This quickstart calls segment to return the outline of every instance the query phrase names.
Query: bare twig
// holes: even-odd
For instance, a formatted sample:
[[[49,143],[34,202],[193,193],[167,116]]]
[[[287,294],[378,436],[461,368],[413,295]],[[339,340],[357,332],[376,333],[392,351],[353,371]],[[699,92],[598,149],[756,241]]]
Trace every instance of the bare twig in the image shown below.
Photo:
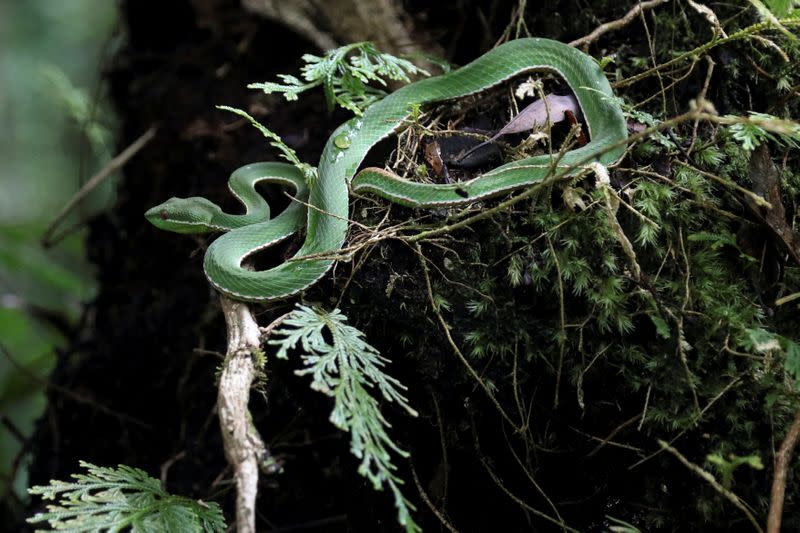
[[[511,21],[509,22],[500,38],[495,43],[495,47],[503,43],[508,41],[511,37],[512,32],[514,32],[514,38],[518,39],[523,33],[530,37],[531,35],[530,31],[525,22],[525,15],[527,0],[518,0],[518,4],[512,12]]]
[[[714,68],[716,64],[710,56],[706,56],[706,60],[708,64],[708,68],[703,86],[696,100],[705,100],[712,77]],[[691,154],[694,148],[697,138],[697,132],[700,121],[699,119],[694,122],[692,131],[690,144],[687,150],[687,154]]]
[[[413,464],[411,462],[411,471],[414,482],[423,501],[437,518],[441,524],[443,526],[452,533],[458,533],[458,529],[451,523],[443,513],[443,512],[436,508],[423,488]]]
[[[742,382],[741,378],[737,377],[730,382],[704,406],[700,413],[694,416],[691,422],[691,425],[682,430],[670,440],[669,445],[673,444],[689,431],[690,428],[696,426],[708,410],[733,387]],[[666,449],[662,447],[661,448],[638,461],[628,467],[628,471],[637,467],[663,452]]]
[[[687,352],[691,348],[685,337],[684,322],[684,317],[691,298],[690,282],[691,280],[691,268],[682,233],[682,228],[679,224],[678,229],[678,237],[681,253],[683,257],[685,274],[684,281],[684,297],[680,311],[677,315],[668,309],[666,309],[667,313],[675,320],[677,329],[677,351],[686,376],[687,383],[692,394],[693,403],[698,414],[701,413],[701,410],[695,384],[695,378],[689,366]]]
[[[554,518],[528,504],[515,494],[508,489],[500,478],[494,471],[488,461],[484,456],[481,450],[478,434],[474,423],[471,425],[475,449],[478,455],[482,465],[499,489],[520,506],[529,512],[551,523],[560,527],[562,531],[572,533],[577,533],[579,531],[569,526],[559,518]]]
[[[652,383],[650,383],[647,390],[643,410],[640,418],[640,422],[637,428],[637,431],[641,431],[645,421],[651,393],[652,387]]]
[[[251,421],[248,405],[250,390],[256,372],[253,355],[260,348],[260,332],[257,322],[246,304],[220,296],[220,300],[228,331],[228,348],[220,377],[217,403],[226,458],[233,468],[237,491],[236,506],[236,532],[241,533],[255,533],[255,505],[260,464],[267,454],[266,446]]]
[[[767,527],[767,533],[779,533],[781,529],[781,520],[786,487],[787,473],[793,451],[800,437],[800,409],[796,414],[794,420],[789,429],[775,457],[775,469],[771,493],[771,498],[768,516]]]
[[[620,203],[626,204],[616,192],[611,188],[608,172],[606,168],[598,164],[594,164],[593,167],[597,177],[595,186],[603,192],[604,198],[605,208],[611,228],[615,234],[620,245],[629,262],[633,279],[637,281],[641,280],[641,268],[638,263],[635,251],[632,244],[625,233],[616,215]],[[638,212],[631,206],[627,206],[633,211],[638,214]]]
[[[128,414],[116,411],[109,408],[100,401],[96,401],[90,398],[86,397],[71,390],[53,383],[49,380],[41,377],[33,371],[15,359],[7,347],[0,341],[0,351],[13,367],[30,382],[39,386],[43,389],[48,389],[58,393],[80,404],[87,405],[96,410],[123,421],[126,421],[148,430],[154,430],[153,426],[144,422],[143,421]]]
[[[563,523],[564,521],[555,504],[540,485],[531,471],[532,469],[529,460],[525,461],[529,464],[523,463],[522,459],[509,441],[504,427],[503,429],[504,437],[506,437],[506,441],[509,450],[520,468],[540,495],[544,498],[554,513],[556,518]]]
[[[568,44],[575,47],[586,46],[596,40],[605,33],[622,28],[630,23],[645,10],[651,9],[668,2],[670,0],[651,0],[639,3],[630,10],[620,19],[602,24],[596,28],[589,34],[573,41]]]
[[[659,440],[659,445],[666,451],[670,453],[689,469],[707,482],[718,492],[731,502],[735,506],[742,511],[753,526],[759,533],[763,533],[763,530],[751,512],[738,496],[724,487],[715,479],[713,475],[690,461],[677,450],[662,440]]]
[[[151,127],[118,155],[111,160],[97,173],[89,179],[57,214],[44,233],[41,240],[42,247],[49,247],[56,243],[58,239],[53,239],[53,234],[63,221],[85,197],[110,175],[117,171],[122,167],[154,138],[156,131],[156,127]]]
[[[721,177],[710,172],[704,171],[694,166],[682,161],[675,161],[679,165],[685,167],[726,187],[741,193],[748,199],[753,201],[757,206],[772,209],[772,204],[757,194],[741,186],[730,180]]]
[[[607,445],[613,444],[612,439],[621,431],[630,425],[638,421],[642,418],[642,414],[637,414],[623,422],[615,428],[604,438],[600,439],[600,443],[587,454],[586,457],[591,457],[595,455],[603,449]]]
[[[551,240],[548,235],[546,240],[553,260],[557,275],[558,281],[560,333],[558,338],[559,350],[559,356],[556,374],[556,379],[553,406],[554,410],[558,408],[559,400],[559,393],[563,363],[566,347],[566,333],[565,328],[566,318],[564,296],[563,277],[559,261]]]
[[[657,67],[658,63],[655,50],[654,39],[650,32],[644,12],[640,10],[639,15],[648,45],[650,52],[651,59],[653,67]],[[667,96],[663,78],[660,72],[656,72],[656,76],[660,87],[660,94],[662,98],[662,105],[661,110],[663,115],[667,113]]]
[[[748,37],[759,32],[767,30],[772,27],[772,23],[767,21],[754,24],[725,37],[719,38],[715,38],[691,50],[673,58],[657,66],[612,84],[612,87],[617,88],[624,87],[632,84],[652,75],[656,72],[665,70],[688,59],[693,59],[704,54],[713,48],[741,38]],[[778,21],[787,26],[796,26],[800,24],[800,19],[793,19],[789,18]]]
[[[791,302],[797,299],[800,299],[800,291],[792,294],[776,299],[775,304],[777,306],[783,305]]]
[[[491,390],[466,358],[463,353],[455,343],[450,333],[450,328],[436,305],[431,284],[429,272],[425,259],[422,253],[420,245],[416,244],[414,248],[421,264],[430,305],[439,322],[448,342],[455,353],[470,374],[484,391],[490,400],[494,405],[504,420],[516,430],[514,431],[520,431],[522,426],[514,422],[499,402]]]
[[[442,512],[445,511],[448,494],[449,478],[449,472],[450,468],[449,464],[445,432],[445,428],[439,403],[433,390],[431,388],[430,393],[436,416],[436,426],[439,431],[439,438],[442,455],[441,461],[443,474],[442,477],[442,486],[440,500],[440,507]],[[412,465],[412,473],[413,471],[413,463]]]

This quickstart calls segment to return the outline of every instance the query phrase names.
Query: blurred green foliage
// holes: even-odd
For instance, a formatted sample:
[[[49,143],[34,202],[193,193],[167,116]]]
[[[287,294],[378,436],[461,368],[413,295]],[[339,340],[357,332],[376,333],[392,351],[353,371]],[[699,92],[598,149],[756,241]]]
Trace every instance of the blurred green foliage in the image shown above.
[[[108,160],[111,150],[111,120],[102,105],[101,64],[110,47],[116,8],[115,2],[28,0],[0,3],[0,137],[0,344],[0,500],[6,505],[23,500],[27,483],[23,445],[45,405],[44,384],[55,363],[55,347],[66,342],[61,328],[73,324],[79,315],[82,303],[94,293],[92,274],[84,253],[85,231],[74,232],[48,250],[39,243],[49,222],[81,185]],[[112,183],[108,183],[93,194],[65,222],[64,229],[74,225],[109,203]]]

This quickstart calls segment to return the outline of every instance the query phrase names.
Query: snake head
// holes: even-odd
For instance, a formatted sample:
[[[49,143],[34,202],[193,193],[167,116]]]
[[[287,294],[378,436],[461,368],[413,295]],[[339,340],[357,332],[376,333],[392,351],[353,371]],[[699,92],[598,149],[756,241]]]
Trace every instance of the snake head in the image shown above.
[[[221,210],[217,205],[202,197],[180,198],[173,197],[163,203],[148,210],[145,214],[146,219],[159,229],[184,234],[213,232],[220,229],[213,224],[214,218],[220,214]]]

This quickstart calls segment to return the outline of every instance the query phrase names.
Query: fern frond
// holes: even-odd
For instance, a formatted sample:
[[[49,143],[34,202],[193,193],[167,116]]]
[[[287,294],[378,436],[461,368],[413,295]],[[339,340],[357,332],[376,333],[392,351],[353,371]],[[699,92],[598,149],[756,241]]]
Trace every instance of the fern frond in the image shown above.
[[[281,152],[281,156],[302,172],[310,188],[317,176],[317,168],[301,161],[294,150],[286,144],[279,135],[267,128],[246,112],[240,109],[221,105],[216,108],[234,113],[246,119],[270,141],[270,145],[276,148]]]
[[[101,531],[115,532],[129,529],[134,532],[168,531],[172,533],[192,533],[200,531],[210,533],[225,532],[226,526],[222,511],[216,503],[207,503],[169,494],[161,488],[160,482],[141,470],[123,465],[113,468],[99,467],[81,460],[80,465],[88,470],[88,474],[72,474],[74,482],[51,480],[50,485],[31,487],[28,492],[33,495],[39,495],[46,500],[58,500],[58,505],[47,505],[47,513],[38,513],[27,521],[31,523],[48,522],[52,532],[87,533]]]
[[[749,152],[764,142],[771,141],[782,146],[793,148],[800,148],[800,124],[795,122],[778,118],[768,114],[750,111],[748,117],[728,116],[724,117],[732,122],[729,128],[735,140],[739,142],[743,149]]]
[[[303,80],[291,75],[278,75],[282,83],[269,82],[249,84],[248,88],[260,89],[268,94],[275,93],[283,94],[287,101],[297,100],[299,94],[322,85],[330,111],[337,105],[359,116],[370,105],[385,96],[386,92],[368,84],[375,83],[381,86],[387,86],[386,79],[406,82],[410,81],[408,76],[417,74],[430,75],[424,70],[417,67],[409,61],[377,50],[371,42],[359,42],[331,50],[321,57],[306,53],[302,58],[307,64],[300,69]]]
[[[395,473],[396,467],[392,461],[392,452],[407,458],[408,453],[401,449],[386,432],[390,425],[380,412],[378,399],[370,392],[377,389],[384,400],[397,404],[413,416],[417,415],[403,394],[407,387],[383,371],[388,360],[380,355],[376,349],[364,341],[362,332],[346,323],[346,317],[338,310],[330,312],[298,305],[274,333],[269,343],[278,347],[277,357],[286,359],[289,350],[300,349],[304,368],[295,373],[312,377],[311,388],[334,398],[334,407],[329,419],[336,427],[351,434],[351,453],[361,461],[358,472],[371,481],[375,490],[381,490],[385,483],[393,494],[399,522],[410,533],[421,531],[411,516],[414,507],[403,495],[400,489],[403,482]]]

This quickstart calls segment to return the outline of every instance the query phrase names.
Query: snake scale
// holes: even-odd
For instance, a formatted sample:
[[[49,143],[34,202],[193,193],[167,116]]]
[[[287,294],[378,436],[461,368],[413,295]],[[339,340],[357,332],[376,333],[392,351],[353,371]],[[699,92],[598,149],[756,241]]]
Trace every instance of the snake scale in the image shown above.
[[[528,38],[507,42],[462,67],[437,77],[424,79],[405,86],[372,105],[361,115],[339,126],[327,141],[318,166],[318,175],[309,188],[301,172],[293,166],[282,163],[255,163],[238,168],[228,181],[231,191],[247,209],[244,215],[227,215],[218,206],[203,198],[172,199],[147,211],[146,218],[158,228],[179,233],[226,232],[210,245],[204,257],[204,273],[215,289],[233,299],[261,302],[287,298],[307,288],[324,276],[335,260],[322,257],[335,255],[344,244],[348,227],[349,192],[372,193],[396,203],[415,208],[462,205],[505,193],[540,182],[556,170],[565,177],[579,172],[578,164],[594,160],[607,165],[616,162],[625,151],[626,125],[621,109],[614,99],[611,87],[601,69],[591,57],[563,43],[541,38]],[[559,74],[575,94],[589,130],[590,143],[564,153],[554,169],[552,157],[546,154],[504,164],[468,181],[451,184],[436,184],[412,182],[379,169],[369,168],[357,173],[358,168],[373,145],[403,127],[413,107],[462,97],[483,91],[515,76],[533,70],[545,70]],[[305,241],[294,257],[275,267],[264,271],[251,271],[241,265],[248,256],[288,237],[304,225],[306,229]],[[261,181],[288,186],[295,200],[278,217],[270,218],[269,205],[254,188]]]

